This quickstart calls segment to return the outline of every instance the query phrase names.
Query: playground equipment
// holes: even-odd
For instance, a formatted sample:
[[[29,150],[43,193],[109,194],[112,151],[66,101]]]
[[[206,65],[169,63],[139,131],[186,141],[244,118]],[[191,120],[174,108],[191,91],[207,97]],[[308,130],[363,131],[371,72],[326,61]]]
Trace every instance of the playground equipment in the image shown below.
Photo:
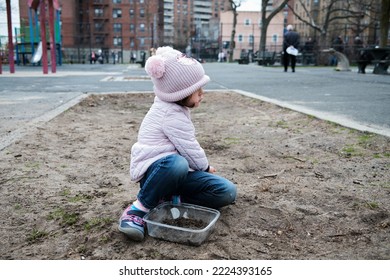
[[[48,73],[48,60],[47,53],[46,26],[45,21],[46,23],[46,0],[28,0],[28,4],[30,8],[37,11],[39,7],[40,14],[40,29],[42,49],[42,56],[41,54],[42,61],[43,73],[46,74]],[[58,0],[47,0],[48,3],[49,19],[50,48],[51,60],[51,67],[52,73],[56,73],[56,48],[54,32],[54,9],[59,11],[59,5]]]
[[[39,7],[40,35],[42,46],[42,54],[35,52],[35,59],[41,56],[43,71],[44,74],[48,74],[47,40],[46,39],[46,1],[48,6],[49,20],[48,19],[49,27],[49,37],[51,56],[51,67],[52,73],[56,73],[56,45],[55,41],[54,20],[54,10],[59,11],[59,5],[58,0],[28,0],[28,6],[32,9],[37,13]],[[14,44],[12,32],[11,2],[11,0],[6,0],[7,23],[8,31],[8,58],[10,73],[15,73],[14,48]],[[30,31],[31,54],[34,54],[34,41],[31,41],[35,36],[31,36],[32,29],[31,28],[32,24],[30,16]],[[23,51],[26,46],[25,42],[21,42],[20,46]],[[16,48],[18,48],[18,43],[16,39]],[[0,74],[2,73],[1,68],[1,61],[0,64]]]
[[[40,42],[38,46],[38,48],[36,52],[34,54],[32,58],[32,62],[34,63],[38,63],[41,60],[42,56],[42,42]]]
[[[15,45],[16,61],[17,65],[23,64],[24,65],[31,63],[34,65],[40,65],[40,61],[42,56],[42,49],[38,49],[41,43],[40,32],[39,17],[38,13],[34,12],[34,9],[30,8],[28,11],[28,22],[24,19],[21,20],[20,28],[15,28]],[[55,36],[55,42],[57,65],[62,65],[61,43],[60,20],[60,11],[57,10],[55,14],[54,20]],[[46,32],[46,38],[48,42],[50,33]],[[47,43],[48,50],[50,50],[50,43]],[[54,60],[50,56],[50,61]],[[40,58],[37,59],[39,54]]]
[[[335,70],[338,71],[351,71],[349,61],[347,57],[344,54],[337,51],[332,48],[330,48],[328,49],[322,50],[323,53],[328,53],[335,56],[337,59],[337,65]]]
[[[6,0],[6,8],[7,16],[8,38],[9,44],[8,48],[9,50],[8,55],[8,59],[10,67],[10,74],[15,73],[15,68],[13,56],[14,49],[13,47],[12,24],[11,9],[11,5],[10,0]],[[0,74],[2,73],[0,70]]]

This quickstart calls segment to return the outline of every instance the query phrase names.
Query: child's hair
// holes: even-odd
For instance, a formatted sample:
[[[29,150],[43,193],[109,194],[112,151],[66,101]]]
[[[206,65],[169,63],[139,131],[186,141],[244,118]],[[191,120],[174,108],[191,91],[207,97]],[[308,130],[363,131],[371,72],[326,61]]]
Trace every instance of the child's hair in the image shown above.
[[[182,100],[189,96],[197,90],[205,85],[210,79],[205,73],[202,65],[195,59],[188,57],[184,54],[170,47],[161,47],[156,50],[156,55],[149,57],[145,65],[145,70],[151,78],[154,85],[154,91],[157,97],[164,101],[171,102],[177,102]]]
[[[191,107],[195,107],[193,106],[189,107],[188,105],[187,106],[187,101],[191,98],[192,94],[188,96],[183,99],[180,100],[175,102],[176,104],[187,107],[191,108]]]

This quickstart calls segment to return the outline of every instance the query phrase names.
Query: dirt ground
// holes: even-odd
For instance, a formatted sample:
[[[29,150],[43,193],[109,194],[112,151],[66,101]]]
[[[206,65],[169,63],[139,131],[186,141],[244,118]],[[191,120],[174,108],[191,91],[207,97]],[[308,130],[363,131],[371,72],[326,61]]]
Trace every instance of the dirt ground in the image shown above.
[[[219,210],[221,215],[212,234],[201,246],[196,247],[159,240],[148,236],[140,243],[128,240],[117,228],[117,221],[124,208],[135,199],[139,186],[131,181],[128,176],[130,149],[137,136],[137,130],[153,99],[153,94],[93,95],[49,122],[33,130],[23,138],[0,152],[0,217],[1,225],[0,254],[2,259],[254,259],[390,259],[390,138],[356,131],[231,92],[209,92],[200,108],[191,111],[199,141],[206,151],[211,164],[216,167],[219,173],[238,184],[238,197],[236,203]]]

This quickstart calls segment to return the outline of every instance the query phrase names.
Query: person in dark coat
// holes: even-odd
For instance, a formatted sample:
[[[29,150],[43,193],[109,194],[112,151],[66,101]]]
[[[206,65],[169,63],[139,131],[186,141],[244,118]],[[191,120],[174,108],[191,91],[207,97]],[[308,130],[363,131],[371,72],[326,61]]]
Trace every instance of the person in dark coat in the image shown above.
[[[295,72],[296,59],[295,55],[288,54],[286,50],[287,50],[288,47],[292,46],[296,49],[298,49],[299,45],[300,38],[299,34],[295,31],[294,32],[293,27],[292,25],[288,25],[287,27],[287,31],[284,35],[283,48],[283,57],[284,71],[287,72],[288,67],[291,60],[291,66],[292,72]]]

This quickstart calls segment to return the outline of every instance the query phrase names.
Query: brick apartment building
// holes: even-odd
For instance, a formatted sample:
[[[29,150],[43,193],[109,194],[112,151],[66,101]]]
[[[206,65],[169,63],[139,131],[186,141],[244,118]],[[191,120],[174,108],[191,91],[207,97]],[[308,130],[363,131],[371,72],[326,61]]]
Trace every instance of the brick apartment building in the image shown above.
[[[149,54],[151,48],[155,48],[164,45],[171,45],[183,51],[189,46],[193,49],[202,49],[214,47],[213,54],[218,51],[218,27],[220,12],[228,9],[230,3],[226,0],[59,0],[60,7],[59,16],[61,45],[64,62],[87,62],[92,51],[97,52],[102,52],[106,62],[110,61],[112,53],[116,53],[122,62],[128,63],[132,54],[137,56],[138,61],[143,53]],[[29,24],[29,8],[26,1],[19,1],[21,22]]]
[[[129,61],[131,51],[139,55],[143,51],[147,51],[153,46],[159,45],[161,41],[163,30],[163,0],[83,0],[59,0],[60,6],[59,18],[61,29],[61,46],[65,61],[74,59],[75,62],[84,62],[88,60],[89,54],[93,51],[98,52],[100,49],[107,61],[112,52],[118,53],[121,60]],[[29,18],[29,9],[26,1],[19,1],[21,22],[28,22]]]
[[[232,17],[229,0],[58,0],[60,4],[59,18],[60,42],[64,61],[86,62],[91,52],[101,50],[107,60],[113,52],[118,53],[121,61],[128,63],[132,53],[136,54],[139,61],[142,53],[148,54],[151,48],[166,45],[171,45],[198,58],[215,59],[224,42],[228,40],[229,34],[229,23]],[[292,24],[301,35],[303,44],[310,37],[317,39],[324,33],[317,30],[302,21],[298,17],[307,21],[313,20],[321,26],[326,16],[328,1],[311,0],[303,1],[292,1],[288,4],[294,8],[295,14],[287,7],[275,17],[270,27],[267,38],[267,48],[278,50],[282,40],[282,29],[287,23]],[[335,36],[342,36],[345,44],[351,45],[358,34],[365,43],[371,45],[376,44],[379,37],[379,0],[370,1],[366,0],[361,2],[363,6],[370,2],[370,11],[358,6],[348,8],[361,12],[362,17],[341,18],[327,27],[326,38],[321,39],[323,47],[329,46]],[[253,12],[239,15],[239,31],[236,35],[235,40],[240,48],[257,50],[260,36],[258,27],[260,23],[258,12]],[[19,1],[21,24],[29,25],[29,9],[26,1]],[[268,1],[268,9],[272,10],[273,6],[278,5],[281,0]],[[343,6],[348,1],[338,1],[337,5]],[[237,49],[235,53],[235,58],[241,51]]]

